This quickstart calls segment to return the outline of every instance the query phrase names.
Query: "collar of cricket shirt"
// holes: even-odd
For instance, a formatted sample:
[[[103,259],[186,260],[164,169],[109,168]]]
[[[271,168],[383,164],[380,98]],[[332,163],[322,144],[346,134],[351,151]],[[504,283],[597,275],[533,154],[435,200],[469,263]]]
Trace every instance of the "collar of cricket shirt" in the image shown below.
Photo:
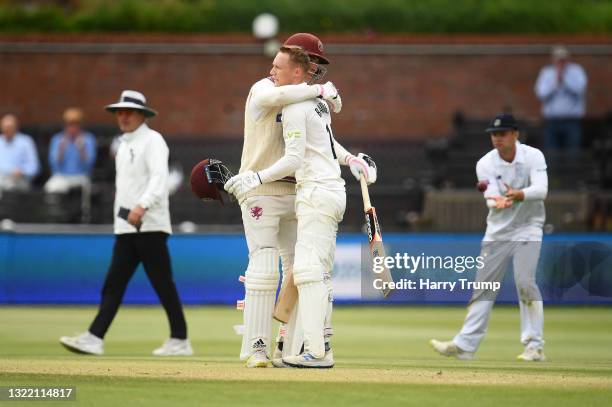
[[[522,146],[522,145],[517,139],[516,144],[516,154],[514,159],[512,162],[508,162],[503,159],[500,155],[498,151],[496,149],[496,157],[499,163],[503,165],[510,166],[519,163],[523,164],[525,159],[524,152]]]
[[[146,123],[147,122],[143,122],[137,129],[132,132],[125,133],[122,135],[120,140],[123,142],[131,142],[137,138],[140,135],[144,133],[149,129]]]

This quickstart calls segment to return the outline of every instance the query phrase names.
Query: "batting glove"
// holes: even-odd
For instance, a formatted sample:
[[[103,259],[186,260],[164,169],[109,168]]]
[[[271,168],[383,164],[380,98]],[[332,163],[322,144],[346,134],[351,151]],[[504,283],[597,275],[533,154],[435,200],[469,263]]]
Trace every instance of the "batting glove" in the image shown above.
[[[339,113],[342,108],[342,101],[339,93],[335,86],[332,82],[329,81],[324,84],[319,86],[319,96],[331,104],[334,113]]]
[[[227,192],[235,196],[239,203],[243,202],[247,193],[254,188],[262,184],[261,180],[257,172],[254,172],[249,170],[242,173],[236,175],[232,177],[225,183],[224,188]]]
[[[351,155],[346,160],[351,172],[359,182],[362,172],[365,178],[368,185],[376,182],[377,176],[377,168],[375,163],[371,157],[365,154],[359,153],[357,157]]]

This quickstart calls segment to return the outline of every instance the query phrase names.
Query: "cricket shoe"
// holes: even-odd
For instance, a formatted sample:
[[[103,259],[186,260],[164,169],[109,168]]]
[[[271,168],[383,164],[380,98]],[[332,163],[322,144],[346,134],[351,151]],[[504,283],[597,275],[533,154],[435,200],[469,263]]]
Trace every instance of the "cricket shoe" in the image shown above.
[[[270,360],[267,355],[265,348],[263,348],[255,351],[247,360],[245,364],[247,368],[266,368],[270,362]]]
[[[517,356],[518,361],[519,360],[526,361],[545,361],[546,359],[542,348],[537,348],[529,347],[525,349],[523,353]]]
[[[299,355],[295,356],[290,356],[282,358],[282,362],[288,367],[301,368],[316,368],[320,369],[333,368],[334,366],[333,352],[330,348],[325,354],[323,358],[317,358],[309,352],[305,352]]]
[[[169,338],[165,341],[163,345],[152,352],[154,356],[192,356],[194,353],[190,343],[188,339]]]
[[[75,336],[62,336],[59,340],[61,344],[69,351],[80,354],[103,355],[104,351],[103,340],[87,331],[83,333]]]
[[[444,356],[450,357],[454,357],[461,360],[470,360],[474,359],[474,352],[470,352],[464,351],[458,347],[453,341],[439,341],[435,339],[431,339],[429,343],[432,348],[438,353]]]

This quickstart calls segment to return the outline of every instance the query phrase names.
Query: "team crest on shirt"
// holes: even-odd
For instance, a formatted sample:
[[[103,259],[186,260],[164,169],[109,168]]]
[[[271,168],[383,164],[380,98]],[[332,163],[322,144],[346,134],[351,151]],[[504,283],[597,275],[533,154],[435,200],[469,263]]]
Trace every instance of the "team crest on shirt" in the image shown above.
[[[263,208],[259,207],[260,206],[255,206],[250,209],[250,212],[251,216],[257,220],[262,216],[263,212]]]

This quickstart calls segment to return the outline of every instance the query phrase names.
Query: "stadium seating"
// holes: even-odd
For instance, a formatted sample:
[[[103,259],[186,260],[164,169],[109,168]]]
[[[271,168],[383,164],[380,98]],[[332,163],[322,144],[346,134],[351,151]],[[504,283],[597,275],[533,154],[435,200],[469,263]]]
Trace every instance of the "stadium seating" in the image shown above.
[[[489,138],[482,132],[488,125],[487,119],[467,118],[459,113],[454,117],[454,133],[448,138],[425,139],[421,142],[375,141],[344,143],[350,151],[368,153],[376,160],[381,176],[369,193],[380,215],[380,220],[384,231],[451,231],[480,232],[484,229],[486,212],[479,193],[475,191],[475,162],[491,147]],[[549,229],[554,230],[605,230],[612,217],[612,196],[604,191],[612,185],[612,136],[611,120],[585,120],[585,147],[578,155],[561,152],[545,152],[549,171],[550,196],[547,201]],[[50,199],[40,189],[50,174],[46,158],[50,137],[61,128],[57,125],[45,126],[24,126],[23,131],[33,136],[37,144],[43,170],[34,183],[34,191],[28,194],[5,194],[0,201],[0,217],[27,223],[79,223],[85,221],[96,224],[111,223],[113,219],[114,175],[114,161],[108,151],[117,131],[114,126],[104,125],[85,126],[97,136],[98,156],[92,176],[91,214],[83,214],[80,206],[81,192],[77,190],[63,197]],[[234,139],[229,140],[217,137],[191,137],[167,136],[171,152],[170,165],[183,173],[183,182],[170,200],[173,223],[192,222],[201,226],[199,230],[219,229],[218,225],[233,227],[241,225],[240,213],[234,202],[226,202],[225,207],[216,202],[203,203],[194,197],[188,185],[188,176],[193,166],[203,159],[211,157],[222,159],[234,172],[239,169],[242,143]],[[347,208],[340,231],[359,231],[363,225],[362,201],[359,185],[344,168],[343,175],[347,181]],[[522,140],[541,149],[542,128],[528,122],[521,122]]]

